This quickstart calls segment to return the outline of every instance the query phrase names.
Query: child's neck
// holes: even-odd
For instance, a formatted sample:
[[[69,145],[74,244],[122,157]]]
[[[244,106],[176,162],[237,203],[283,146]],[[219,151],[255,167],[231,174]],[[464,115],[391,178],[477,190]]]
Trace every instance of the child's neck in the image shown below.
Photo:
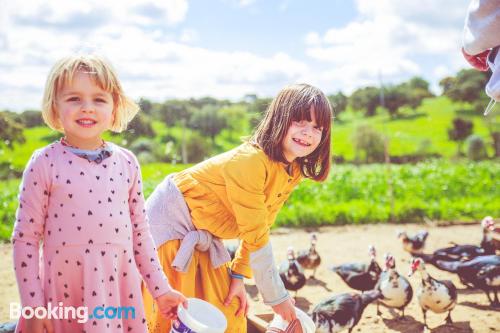
[[[104,142],[102,138],[95,138],[87,140],[76,139],[69,136],[65,136],[64,139],[66,143],[76,148],[84,150],[94,150],[100,148],[103,144]]]

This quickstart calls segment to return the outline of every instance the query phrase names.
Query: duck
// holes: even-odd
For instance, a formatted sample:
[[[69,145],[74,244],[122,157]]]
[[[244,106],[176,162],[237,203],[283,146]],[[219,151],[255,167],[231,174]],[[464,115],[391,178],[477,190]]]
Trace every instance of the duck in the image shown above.
[[[384,255],[385,261],[385,268],[380,277],[375,289],[381,291],[381,296],[377,303],[377,315],[381,315],[379,308],[379,303],[382,303],[386,307],[399,309],[401,312],[400,318],[404,318],[404,312],[405,308],[410,302],[413,296],[413,290],[411,285],[407,279],[396,271],[396,265],[394,256],[389,253]]]
[[[312,233],[310,243],[310,248],[307,250],[300,251],[297,256],[297,260],[301,265],[305,269],[314,270],[310,278],[315,279],[316,268],[317,269],[321,262],[321,258],[316,249],[317,235]]]
[[[369,253],[371,260],[369,264],[361,263],[349,263],[332,267],[331,270],[338,274],[348,286],[356,290],[363,291],[373,290],[378,281],[382,270],[376,261],[376,251],[374,245],[369,245]]]
[[[483,229],[483,238],[481,242],[481,247],[486,248],[490,245],[495,251],[500,251],[500,227],[496,227],[494,219],[490,216],[486,216],[481,222]]]
[[[295,298],[297,295],[298,290],[302,288],[306,283],[306,278],[304,272],[304,270],[300,264],[296,259],[293,247],[289,247],[287,250],[287,260],[282,263],[279,267],[279,274],[283,282],[286,289],[291,291],[295,291]]]
[[[410,253],[415,253],[422,252],[424,248],[426,240],[429,234],[426,230],[422,230],[413,236],[409,236],[405,231],[398,231],[398,237],[402,242],[404,250]]]
[[[500,256],[496,255],[478,257],[466,262],[454,261],[456,262],[448,262],[438,261],[438,265],[440,265],[442,269],[458,275],[460,279],[471,285],[475,288],[483,290],[486,294],[491,306],[496,306],[500,305],[498,298],[498,291],[500,288]],[[490,292],[493,293],[494,297],[490,297]]]
[[[437,269],[442,269],[441,265],[437,263],[447,261],[451,262],[458,261],[465,262],[473,259],[477,257],[491,255],[495,254],[495,250],[491,247],[485,248],[473,245],[464,244],[466,245],[456,245],[444,248],[439,249],[435,251],[431,254],[419,253],[412,253],[413,257],[417,257],[423,259],[427,263],[434,265]]]
[[[412,276],[417,270],[419,271],[422,279],[421,285],[417,291],[417,297],[423,313],[424,324],[426,328],[429,328],[426,321],[426,313],[429,310],[435,313],[449,312],[445,320],[447,324],[452,324],[451,312],[457,304],[457,290],[454,284],[448,280],[438,280],[429,275],[425,268],[424,260],[421,258],[413,258],[408,276]]]
[[[360,320],[367,305],[381,297],[381,292],[378,290],[371,290],[362,294],[354,293],[343,293],[332,296],[316,305],[312,312],[312,319],[316,326],[316,333],[328,333],[339,332],[346,330],[351,333]]]

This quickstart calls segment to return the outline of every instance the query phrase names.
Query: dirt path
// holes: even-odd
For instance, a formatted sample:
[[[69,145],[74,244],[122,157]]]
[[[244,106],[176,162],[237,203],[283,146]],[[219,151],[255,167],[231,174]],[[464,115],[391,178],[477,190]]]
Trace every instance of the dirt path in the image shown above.
[[[322,257],[322,264],[316,274],[317,280],[309,280],[306,286],[298,293],[297,306],[309,313],[320,300],[330,295],[350,290],[338,276],[327,269],[332,265],[357,261],[364,262],[368,261],[367,249],[369,244],[373,244],[377,249],[380,266],[385,252],[390,252],[396,257],[398,272],[406,274],[409,268],[409,255],[405,252],[396,237],[396,230],[403,229],[412,234],[424,227],[416,225],[369,225],[361,226],[324,227],[314,230],[318,235],[317,249]],[[443,325],[446,314],[428,313],[428,323],[433,333],[462,332],[500,332],[500,309],[491,309],[484,293],[476,290],[466,290],[454,275],[438,270],[431,266],[427,265],[429,273],[434,277],[442,279],[451,279],[459,289],[458,304],[451,315],[455,323],[452,327]],[[422,314],[415,297],[406,309],[407,319],[402,321],[395,320],[389,309],[382,308],[382,318],[376,317],[375,305],[369,305],[354,332],[380,333],[385,332],[423,332]],[[479,226],[452,226],[450,227],[425,227],[430,233],[427,243],[426,252],[430,252],[437,248],[447,246],[451,240],[459,244],[479,244],[481,233]],[[0,323],[9,320],[9,302],[18,302],[17,288],[12,268],[11,249],[9,245],[0,245]],[[296,249],[305,249],[309,245],[309,230],[287,229],[273,230],[272,241],[277,260],[286,259],[286,248],[292,244]],[[249,279],[247,288],[252,304],[251,311],[255,313],[269,312],[269,308],[261,303],[255,287]],[[415,291],[419,284],[418,274],[409,279]]]

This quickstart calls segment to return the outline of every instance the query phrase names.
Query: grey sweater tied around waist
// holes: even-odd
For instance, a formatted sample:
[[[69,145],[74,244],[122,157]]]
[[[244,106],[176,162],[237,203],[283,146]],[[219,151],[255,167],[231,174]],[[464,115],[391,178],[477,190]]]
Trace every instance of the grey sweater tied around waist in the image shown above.
[[[172,263],[172,267],[176,270],[183,273],[187,272],[189,266],[195,249],[204,252],[208,250],[212,266],[216,268],[231,260],[230,256],[223,243],[220,239],[215,237],[209,232],[205,230],[197,230],[192,222],[189,210],[182,194],[173,181],[173,173],[164,179],[155,189],[151,195],[146,201],[145,205],[151,233],[154,241],[157,248],[169,240],[182,240],[180,247]]]

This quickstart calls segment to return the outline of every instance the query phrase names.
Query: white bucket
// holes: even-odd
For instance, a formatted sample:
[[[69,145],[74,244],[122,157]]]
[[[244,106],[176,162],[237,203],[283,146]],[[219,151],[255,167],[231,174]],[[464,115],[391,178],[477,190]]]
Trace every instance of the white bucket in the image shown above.
[[[303,333],[315,333],[316,327],[312,319],[304,312],[300,308],[295,307],[296,315],[301,325]],[[285,321],[280,315],[276,314],[271,322],[270,321],[269,327],[275,328],[280,330],[285,331],[289,324],[289,322]]]
[[[227,320],[221,311],[211,304],[200,299],[194,298],[188,298],[188,309],[186,309],[181,305],[178,306],[177,314],[178,318],[172,322],[172,325],[170,333],[224,333],[227,326]]]

